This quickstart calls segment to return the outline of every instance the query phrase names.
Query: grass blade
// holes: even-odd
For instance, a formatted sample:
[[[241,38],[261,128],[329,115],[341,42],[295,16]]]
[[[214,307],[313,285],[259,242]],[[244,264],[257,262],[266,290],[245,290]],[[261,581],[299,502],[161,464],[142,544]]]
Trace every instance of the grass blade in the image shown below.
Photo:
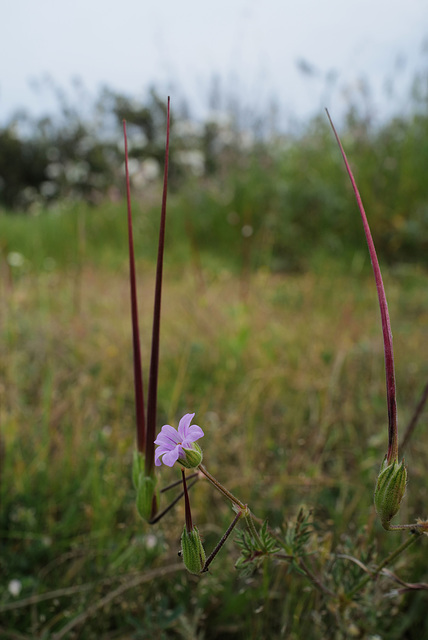
[[[329,112],[326,110],[331,125],[341,152],[356,198],[362,219],[365,234],[374,273],[377,290],[381,316],[384,345],[386,380],[388,415],[388,447],[387,458],[388,464],[394,460],[398,460],[398,438],[397,425],[396,392],[392,336],[388,309],[383,282],[375,248],[367,219],[360,195],[352,172],[339,137],[331,119]]]

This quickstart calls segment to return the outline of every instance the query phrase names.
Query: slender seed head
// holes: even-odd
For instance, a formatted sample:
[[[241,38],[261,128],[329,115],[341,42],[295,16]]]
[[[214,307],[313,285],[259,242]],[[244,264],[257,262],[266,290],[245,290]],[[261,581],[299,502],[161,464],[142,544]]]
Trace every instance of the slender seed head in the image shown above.
[[[164,246],[165,242],[166,214],[167,190],[168,180],[169,147],[170,127],[170,99],[168,96],[167,111],[166,140],[165,153],[164,178],[158,248],[156,273],[152,336],[148,391],[147,414],[146,449],[146,472],[148,476],[153,472],[154,464],[154,442],[156,426],[158,378],[159,366],[160,330],[162,287]]]
[[[144,400],[140,342],[138,316],[138,307],[136,281],[136,275],[133,234],[130,184],[128,162],[128,150],[126,128],[126,122],[123,120],[123,125],[125,149],[126,189],[127,194],[128,226],[129,259],[130,277],[131,315],[132,322],[133,344],[134,384],[134,388],[136,407],[136,420],[137,448],[140,453],[145,453],[146,429],[144,411]]]
[[[381,318],[384,346],[387,400],[388,418],[388,443],[387,458],[388,464],[394,461],[398,461],[398,441],[396,395],[393,349],[392,336],[388,309],[384,286],[375,248],[371,234],[369,225],[358,188],[340,139],[327,110],[327,114],[340,149],[355,195],[360,212],[374,274],[377,289]]]

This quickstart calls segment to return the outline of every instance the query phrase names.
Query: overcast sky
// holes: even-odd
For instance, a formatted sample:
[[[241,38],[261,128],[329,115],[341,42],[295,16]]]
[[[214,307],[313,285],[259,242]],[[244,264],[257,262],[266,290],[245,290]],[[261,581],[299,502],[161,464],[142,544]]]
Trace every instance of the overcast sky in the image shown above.
[[[72,78],[79,77],[94,98],[102,85],[140,98],[151,83],[162,92],[171,92],[172,103],[186,97],[195,116],[200,116],[207,109],[214,75],[219,78],[222,97],[238,96],[242,105],[261,112],[275,98],[282,113],[302,117],[326,105],[334,114],[344,108],[347,86],[355,91],[361,78],[365,78],[374,92],[373,102],[379,118],[392,109],[403,109],[407,86],[415,71],[427,68],[428,0],[219,0],[208,2],[201,0],[72,0],[14,0],[4,4],[1,13],[0,58],[0,121],[4,122],[16,108],[22,107],[37,115],[54,108],[54,100],[41,81],[47,74],[72,97]],[[387,99],[383,90],[387,79],[395,82],[395,92]],[[30,87],[39,84],[38,92]]]

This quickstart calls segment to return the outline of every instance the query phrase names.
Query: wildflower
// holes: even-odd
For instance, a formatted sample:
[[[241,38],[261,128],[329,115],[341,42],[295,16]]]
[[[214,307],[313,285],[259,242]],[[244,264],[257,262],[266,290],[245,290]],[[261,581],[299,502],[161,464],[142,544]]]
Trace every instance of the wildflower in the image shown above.
[[[155,453],[155,465],[160,466],[162,462],[166,465],[170,467],[177,461],[185,467],[190,468],[195,468],[202,462],[202,451],[195,441],[204,436],[204,432],[199,426],[190,424],[195,414],[189,414],[183,416],[179,423],[178,430],[169,425],[163,425],[160,433],[154,442],[158,447]]]

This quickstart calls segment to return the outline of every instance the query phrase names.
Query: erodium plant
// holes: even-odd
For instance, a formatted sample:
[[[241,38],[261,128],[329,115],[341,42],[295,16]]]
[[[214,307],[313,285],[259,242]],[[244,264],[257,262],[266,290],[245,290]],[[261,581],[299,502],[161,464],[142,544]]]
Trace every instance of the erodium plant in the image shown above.
[[[384,286],[375,248],[365,211],[353,174],[337,132],[327,111],[330,122],[341,152],[356,198],[362,220],[374,274],[380,309],[383,336],[386,380],[386,388],[388,415],[388,449],[382,462],[375,489],[374,498],[375,507],[383,527],[387,530],[418,529],[424,531],[428,531],[428,521],[422,521],[412,524],[391,525],[391,520],[398,512],[406,489],[407,479],[407,469],[403,460],[399,463],[395,372],[394,367],[393,344],[388,308]]]
[[[187,568],[192,572],[205,572],[215,556],[221,548],[237,523],[241,518],[245,521],[253,549],[257,556],[269,553],[275,548],[265,527],[263,542],[256,529],[253,517],[248,506],[238,499],[210,474],[202,464],[202,451],[195,441],[205,435],[199,426],[190,424],[195,414],[189,413],[182,417],[177,429],[165,424],[155,440],[158,377],[162,279],[165,236],[170,126],[170,101],[168,97],[167,110],[167,126],[164,176],[156,276],[152,339],[148,394],[147,419],[145,413],[138,315],[135,260],[134,251],[126,123],[123,122],[125,150],[125,162],[129,251],[130,285],[136,415],[136,447],[133,464],[133,482],[137,493],[136,504],[140,516],[150,524],[154,524],[184,496],[186,513],[186,524],[182,539],[182,555]],[[183,490],[164,510],[159,511],[159,492],[154,468],[163,463],[170,467],[177,462],[181,467],[193,470],[191,487],[198,478],[203,476],[224,496],[230,501],[236,514],[231,524],[211,554],[206,561],[197,529],[191,525],[190,504],[184,472],[182,476]],[[175,487],[177,482],[161,490],[164,492]],[[155,455],[155,443],[158,447]]]
[[[322,594],[348,604],[367,582],[372,580],[428,529],[428,523],[424,521],[406,525],[392,525],[391,521],[398,511],[406,488],[407,472],[404,462],[398,460],[398,441],[395,379],[392,340],[388,310],[381,274],[370,230],[359,193],[342,145],[331,121],[359,206],[374,272],[380,307],[384,343],[388,414],[388,447],[375,488],[375,507],[384,528],[388,530],[409,529],[411,536],[377,566],[368,570],[359,559],[337,554],[332,562],[342,559],[352,560],[366,571],[366,576],[345,593],[341,589],[338,593],[327,585],[313,566],[317,543],[316,532],[311,510],[300,509],[296,521],[286,524],[284,530],[272,529],[252,513],[247,504],[239,499],[212,475],[202,463],[203,453],[198,441],[205,435],[203,429],[193,422],[196,413],[186,413],[180,420],[177,428],[165,424],[156,435],[156,418],[163,260],[165,236],[170,124],[170,101],[168,97],[166,117],[166,151],[156,276],[151,356],[149,376],[147,415],[145,411],[139,335],[135,261],[134,256],[126,126],[124,121],[126,179],[128,214],[130,280],[137,438],[133,467],[133,480],[137,495],[137,509],[142,518],[149,524],[154,524],[184,496],[185,522],[181,539],[181,555],[188,571],[194,574],[204,574],[241,519],[245,527],[238,531],[237,541],[242,553],[235,566],[241,570],[252,571],[269,557],[276,562],[287,562],[290,568],[305,576]],[[189,490],[199,479],[205,479],[230,502],[234,515],[231,523],[211,553],[206,555],[198,528],[194,525],[191,513]],[[159,491],[156,470],[163,466],[180,467],[182,478]],[[159,510],[159,495],[181,484],[183,489],[165,509]]]

